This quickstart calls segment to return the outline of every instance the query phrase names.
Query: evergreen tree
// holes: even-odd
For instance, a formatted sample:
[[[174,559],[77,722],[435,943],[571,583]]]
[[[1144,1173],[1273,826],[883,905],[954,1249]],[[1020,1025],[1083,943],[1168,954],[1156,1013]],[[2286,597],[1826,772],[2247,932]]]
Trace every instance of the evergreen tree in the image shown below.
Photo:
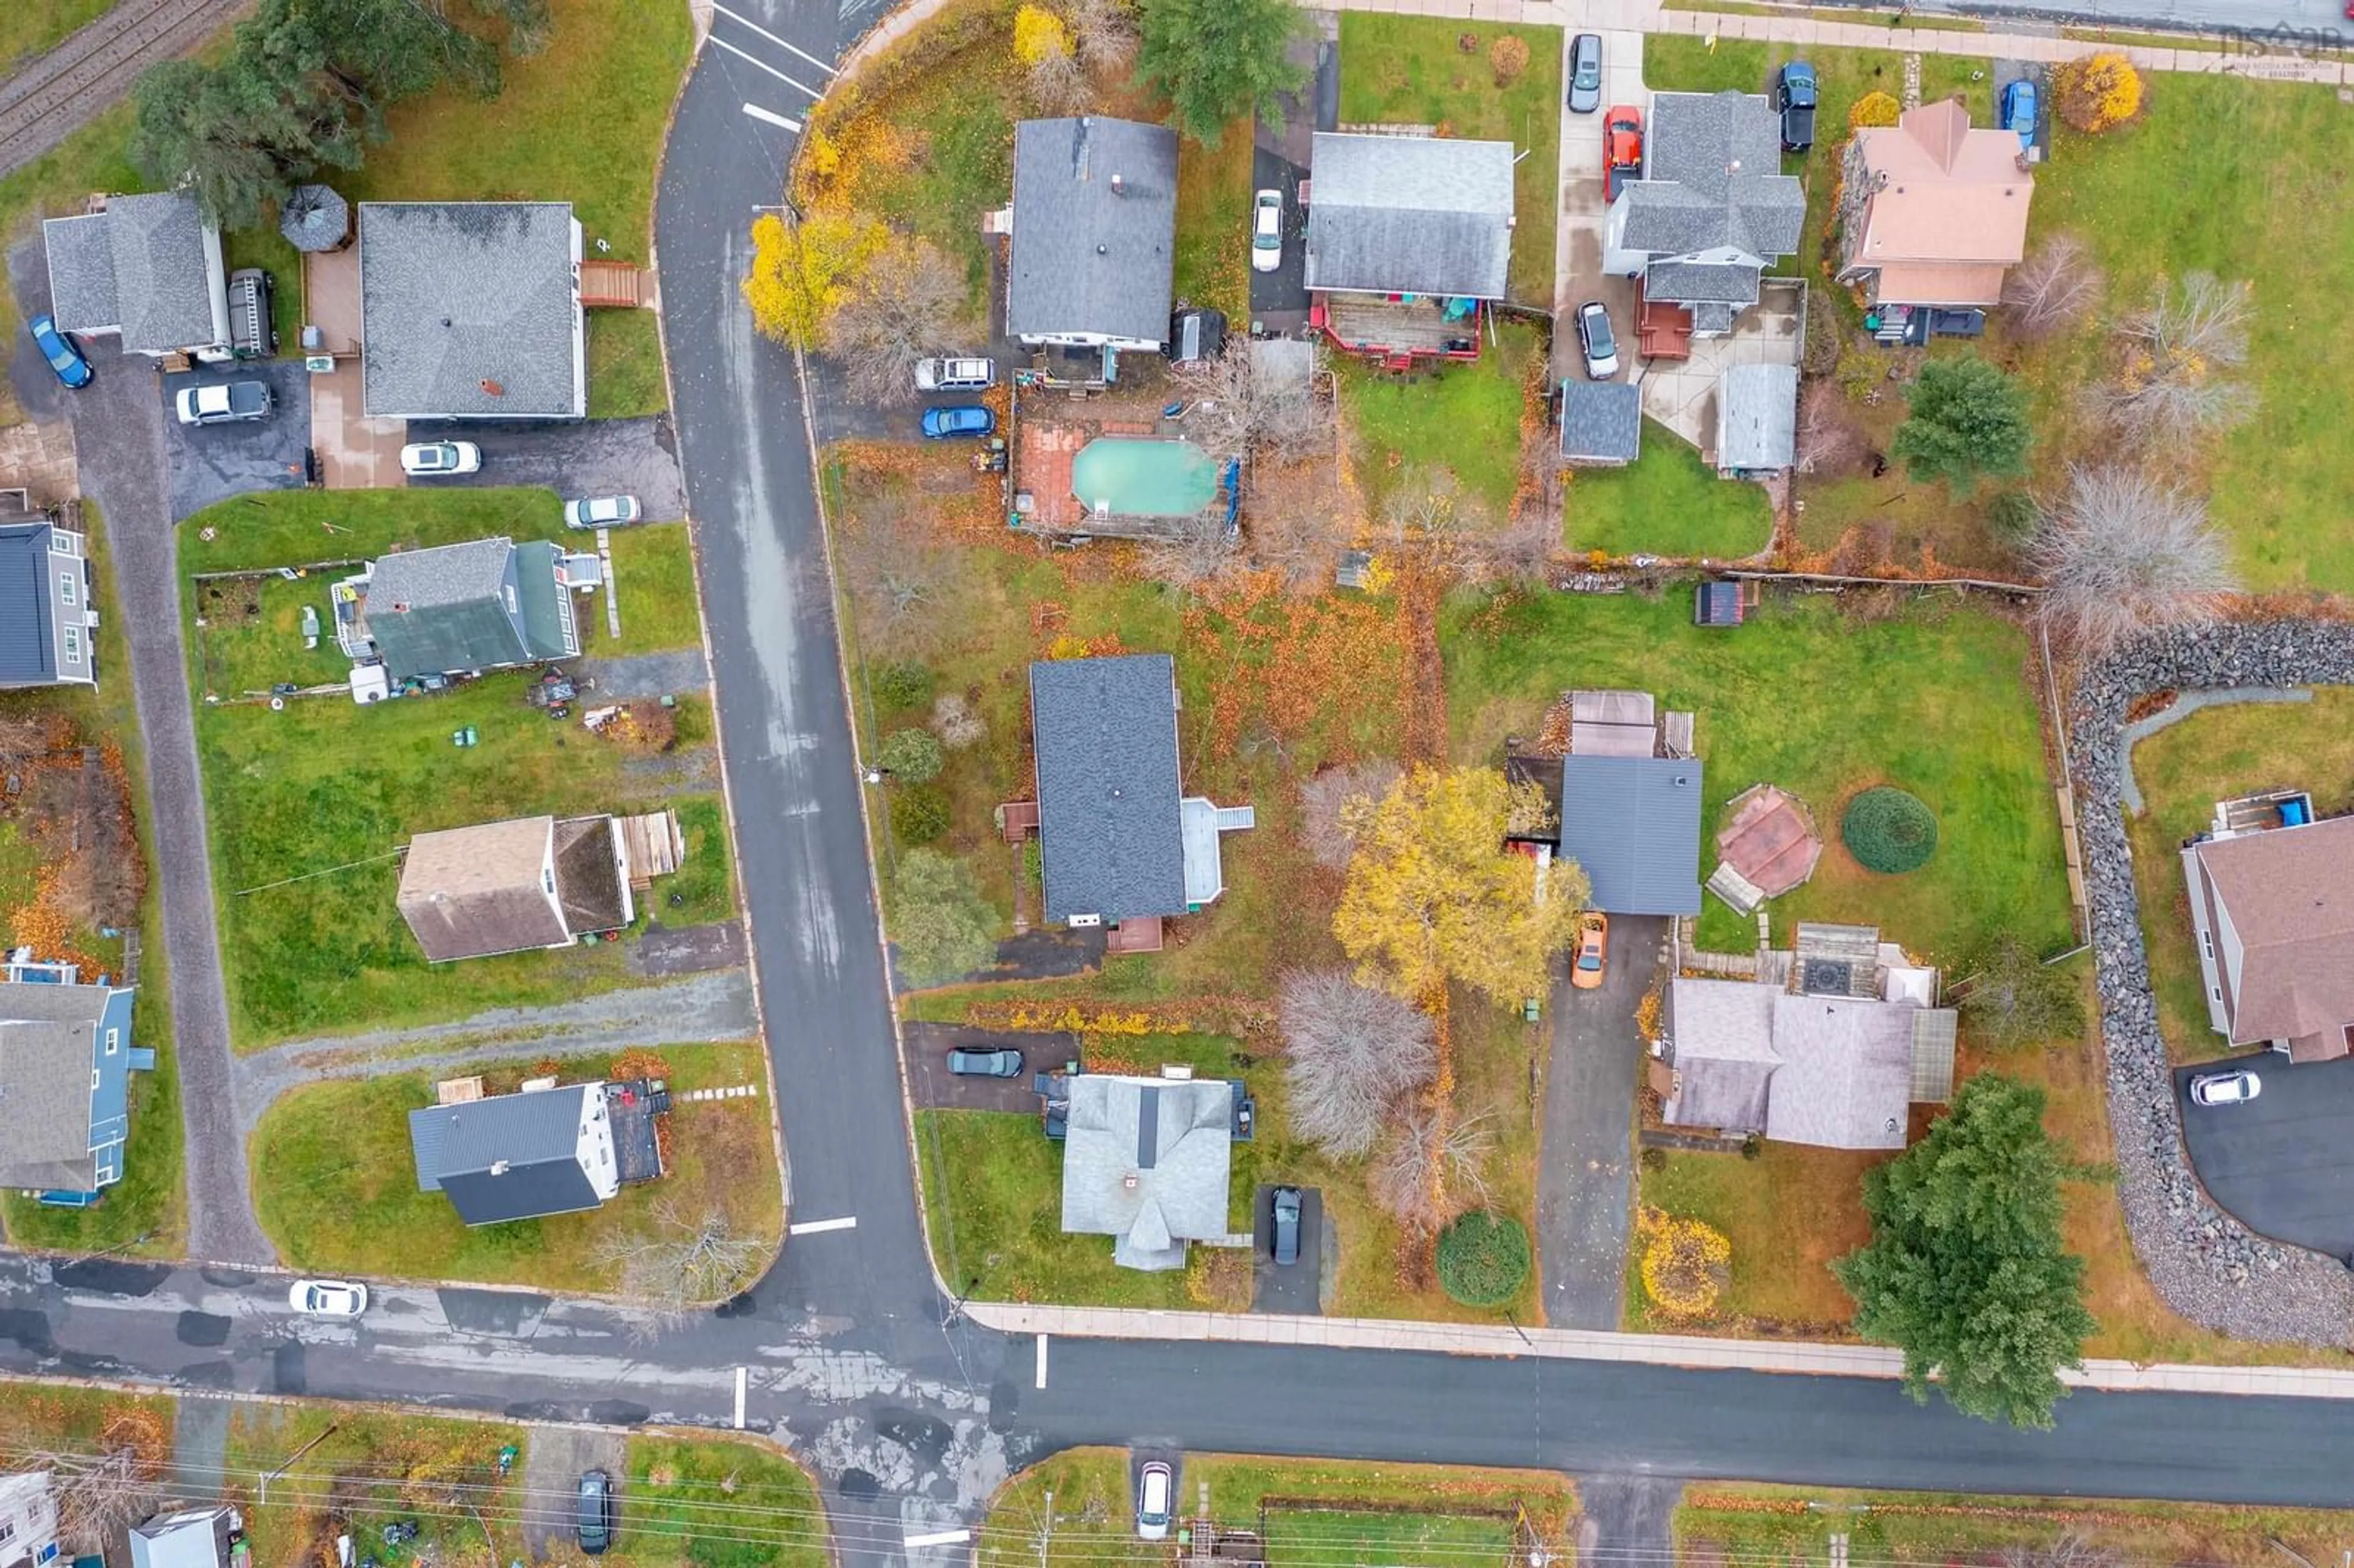
[[[2009,477],[2024,473],[2031,438],[2025,388],[1996,366],[1972,355],[1959,358],[1930,361],[1907,393],[1911,415],[1894,434],[1892,449],[1916,478],[1940,481],[1967,491],[1982,476]]]
[[[1140,19],[1140,43],[1138,61],[1140,77],[1170,97],[1177,128],[1206,147],[1215,147],[1230,120],[1252,111],[1279,124],[1280,95],[1299,87],[1307,72],[1286,57],[1288,42],[1306,26],[1305,16],[1294,0],[1142,0]]]

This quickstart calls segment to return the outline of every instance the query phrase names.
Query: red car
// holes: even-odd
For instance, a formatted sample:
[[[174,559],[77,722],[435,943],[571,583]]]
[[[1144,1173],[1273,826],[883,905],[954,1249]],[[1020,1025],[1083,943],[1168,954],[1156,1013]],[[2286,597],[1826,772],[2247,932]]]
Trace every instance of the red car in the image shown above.
[[[1613,106],[1604,119],[1606,199],[1615,199],[1626,181],[1639,177],[1642,162],[1642,120],[1639,109],[1629,106]]]

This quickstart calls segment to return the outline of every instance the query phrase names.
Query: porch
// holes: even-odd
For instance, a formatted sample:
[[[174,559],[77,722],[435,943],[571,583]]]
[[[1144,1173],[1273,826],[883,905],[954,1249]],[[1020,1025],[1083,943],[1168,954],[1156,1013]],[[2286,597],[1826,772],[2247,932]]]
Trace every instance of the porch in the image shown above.
[[[1310,323],[1340,349],[1377,361],[1386,368],[1407,369],[1416,359],[1437,358],[1469,360],[1479,358],[1483,304],[1476,301],[1452,301],[1426,296],[1327,293],[1317,296],[1310,313]]]

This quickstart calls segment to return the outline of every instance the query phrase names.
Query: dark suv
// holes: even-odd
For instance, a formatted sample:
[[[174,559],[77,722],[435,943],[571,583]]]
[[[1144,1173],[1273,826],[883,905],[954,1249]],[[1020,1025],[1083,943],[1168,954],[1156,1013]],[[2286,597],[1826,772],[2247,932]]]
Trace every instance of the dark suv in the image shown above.
[[[1783,150],[1793,154],[1808,152],[1814,140],[1818,93],[1816,74],[1810,63],[1797,59],[1781,66],[1776,81],[1776,103],[1779,112]]]
[[[599,1554],[608,1550],[614,1535],[614,1498],[609,1475],[599,1468],[583,1473],[578,1481],[576,1526],[578,1545],[584,1553]]]

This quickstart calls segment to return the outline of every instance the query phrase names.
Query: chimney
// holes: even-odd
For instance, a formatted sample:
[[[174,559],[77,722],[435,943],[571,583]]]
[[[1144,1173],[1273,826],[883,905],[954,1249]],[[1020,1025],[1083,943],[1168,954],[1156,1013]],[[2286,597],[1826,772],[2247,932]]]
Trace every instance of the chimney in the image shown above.
[[[1110,181],[1111,190],[1115,196],[1124,196],[1125,192],[1124,182],[1124,176],[1118,173],[1114,173]]]
[[[1129,1191],[1135,1191],[1139,1185],[1139,1177],[1132,1172],[1124,1176],[1122,1180],[1123,1189]]]
[[[481,390],[488,397],[504,397],[504,386],[496,380],[485,378],[480,382]]]

